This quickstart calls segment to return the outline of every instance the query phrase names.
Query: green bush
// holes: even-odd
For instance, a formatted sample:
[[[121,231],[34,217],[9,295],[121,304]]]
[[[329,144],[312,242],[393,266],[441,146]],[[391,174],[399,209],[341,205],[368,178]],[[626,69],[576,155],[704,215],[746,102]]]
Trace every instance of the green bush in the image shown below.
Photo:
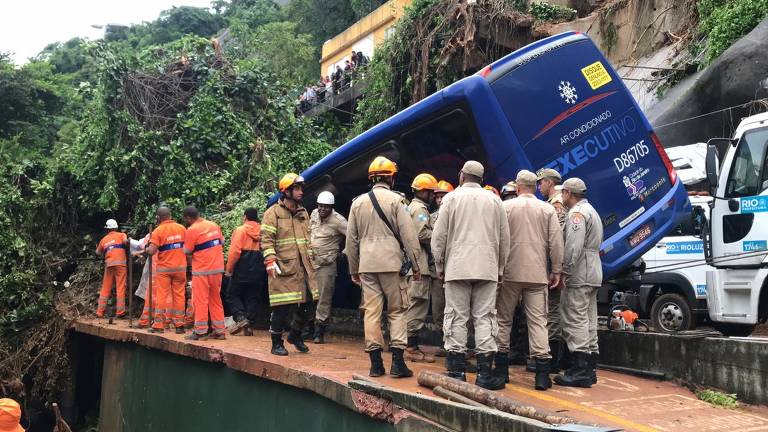
[[[697,7],[700,19],[698,29],[700,33],[707,36],[707,46],[706,61],[710,62],[720,55],[737,40],[749,32],[768,15],[768,0],[698,0]]]
[[[540,2],[532,2],[529,8],[529,13],[534,16],[537,21],[568,21],[577,17],[577,10],[563,6]]]

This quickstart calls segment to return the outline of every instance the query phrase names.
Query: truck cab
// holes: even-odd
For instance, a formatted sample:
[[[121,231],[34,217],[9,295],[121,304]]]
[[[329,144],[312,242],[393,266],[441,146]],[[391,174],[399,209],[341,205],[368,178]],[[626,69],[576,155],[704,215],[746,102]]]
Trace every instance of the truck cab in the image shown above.
[[[706,171],[712,194],[714,198],[710,204],[711,218],[702,224],[705,258],[712,269],[707,271],[708,305],[710,318],[731,333],[749,334],[757,323],[766,321],[768,317],[768,290],[767,286],[768,266],[768,112],[743,119],[732,138],[710,139],[706,161]]]

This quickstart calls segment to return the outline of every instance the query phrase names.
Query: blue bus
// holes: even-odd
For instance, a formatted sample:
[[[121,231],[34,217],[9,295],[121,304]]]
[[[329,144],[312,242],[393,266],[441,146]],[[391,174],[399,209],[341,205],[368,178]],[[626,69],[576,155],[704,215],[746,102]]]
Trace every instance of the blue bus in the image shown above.
[[[606,279],[631,267],[639,257],[691,212],[687,195],[654,131],[621,79],[591,40],[581,33],[568,32],[537,41],[510,54],[479,71],[437,92],[391,117],[338,148],[302,173],[306,181],[305,202],[312,209],[319,191],[328,190],[337,196],[337,210],[345,215],[353,198],[368,190],[367,168],[374,156],[383,155],[397,162],[399,169],[395,189],[410,192],[409,184],[417,173],[427,172],[456,185],[460,169],[466,160],[479,160],[486,166],[486,183],[497,187],[514,178],[520,169],[537,170],[544,167],[554,168],[565,177],[581,177],[589,187],[588,198],[602,217],[604,236],[601,252]]]

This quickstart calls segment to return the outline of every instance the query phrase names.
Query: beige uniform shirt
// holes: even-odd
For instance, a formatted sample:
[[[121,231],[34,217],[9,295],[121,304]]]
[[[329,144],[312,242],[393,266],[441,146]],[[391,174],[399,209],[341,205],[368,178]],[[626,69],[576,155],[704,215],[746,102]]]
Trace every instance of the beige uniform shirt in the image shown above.
[[[462,280],[479,280],[500,281],[503,274],[509,247],[509,228],[500,198],[482,189],[481,185],[474,183],[466,183],[444,197],[440,209],[440,213],[433,231],[431,244],[437,272],[444,273],[445,281]]]
[[[314,209],[311,214],[310,219],[311,236],[310,241],[311,248],[313,252],[313,262],[316,268],[320,266],[329,265],[336,262],[342,243],[346,237],[347,225],[347,220],[341,215],[334,210],[324,221],[319,214],[318,209]]]
[[[563,237],[555,209],[550,205],[541,201],[531,194],[523,194],[516,198],[503,202],[507,217],[510,233],[510,248],[504,275],[504,281],[544,284],[548,283],[548,259],[551,264],[551,272],[560,273],[562,269],[563,249]]]
[[[401,249],[396,238],[381,219],[375,210],[370,199],[366,193],[356,198],[351,206],[347,231],[346,246],[346,252],[349,263],[350,274],[389,272],[396,272],[400,271],[403,259]],[[402,202],[402,196],[395,192],[391,191],[387,185],[378,183],[372,189],[384,213],[393,229],[398,232],[408,254],[413,264],[413,270],[418,271],[420,248],[414,228]]]
[[[430,276],[434,276],[431,271],[435,270],[429,265],[433,261],[431,251],[431,241],[433,228],[428,210],[427,204],[418,198],[414,198],[406,208],[410,216],[421,247],[420,251],[419,268],[422,269],[422,275]]]
[[[553,206],[556,211],[556,214],[561,228],[565,226],[566,217],[568,212],[564,204],[562,197],[562,191],[556,188],[552,195],[548,198],[547,202]]]
[[[563,272],[566,276],[566,285],[570,287],[585,286],[599,287],[602,283],[602,267],[599,252],[603,237],[603,228],[601,219],[596,211],[586,199],[582,199],[569,210],[565,228],[565,249],[563,263]]]

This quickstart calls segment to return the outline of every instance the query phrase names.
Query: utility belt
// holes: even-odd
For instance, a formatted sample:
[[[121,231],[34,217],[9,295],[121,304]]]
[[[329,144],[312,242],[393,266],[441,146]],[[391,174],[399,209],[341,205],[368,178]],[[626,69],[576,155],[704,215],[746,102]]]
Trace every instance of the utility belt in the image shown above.
[[[199,244],[194,247],[194,252],[196,252],[207,249],[213,247],[222,245],[222,241],[219,237],[219,239],[215,239],[202,243]]]
[[[159,252],[165,252],[178,249],[182,249],[184,244],[183,242],[174,242],[176,243],[171,243],[160,246],[158,249]]]

